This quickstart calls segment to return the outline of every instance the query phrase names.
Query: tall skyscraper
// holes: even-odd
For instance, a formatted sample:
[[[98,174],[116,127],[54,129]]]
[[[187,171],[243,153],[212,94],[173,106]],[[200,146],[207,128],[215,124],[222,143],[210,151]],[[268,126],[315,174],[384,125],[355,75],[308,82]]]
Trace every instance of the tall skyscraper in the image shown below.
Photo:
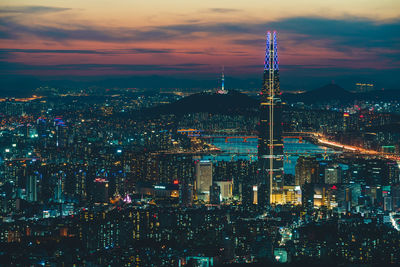
[[[282,113],[281,96],[279,78],[279,69],[277,47],[277,41],[276,32],[267,32],[266,45],[266,51],[264,67],[264,72],[263,87],[260,96],[260,119],[258,145],[259,177],[258,175],[258,204],[263,205],[268,205],[277,202],[277,198],[281,192],[283,187],[283,151],[282,128]]]

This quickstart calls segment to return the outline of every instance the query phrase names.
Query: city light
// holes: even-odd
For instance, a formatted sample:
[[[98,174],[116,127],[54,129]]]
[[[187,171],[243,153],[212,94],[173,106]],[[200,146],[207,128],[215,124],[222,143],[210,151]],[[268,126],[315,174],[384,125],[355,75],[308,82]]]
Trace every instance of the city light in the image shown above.
[[[350,1],[310,1],[306,3],[274,1],[187,1],[178,5],[176,1],[52,1],[51,5],[25,0],[1,5],[0,156],[0,266],[180,266],[259,266],[281,264],[288,266],[353,266],[387,266],[400,264],[400,77],[395,74],[399,67],[398,38],[400,1],[365,1],[361,4]],[[262,29],[264,24],[275,27]]]

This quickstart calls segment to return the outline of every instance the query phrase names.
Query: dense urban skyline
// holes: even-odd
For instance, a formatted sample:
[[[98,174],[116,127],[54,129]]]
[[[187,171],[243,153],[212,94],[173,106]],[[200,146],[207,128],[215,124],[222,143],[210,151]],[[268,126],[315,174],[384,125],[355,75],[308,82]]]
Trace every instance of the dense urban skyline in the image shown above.
[[[399,5],[393,1],[302,1],[275,2],[271,1],[220,1],[216,4],[208,0],[194,4],[182,1],[84,1],[54,2],[45,0],[38,5],[29,0],[0,5],[0,266],[71,266],[98,267],[109,266],[164,267],[283,266],[383,266],[400,263],[400,104],[398,47]]]
[[[398,34],[400,30],[399,14],[400,4],[396,1],[311,1],[287,1],[280,3],[269,1],[220,1],[216,4],[212,1],[191,2],[181,1],[112,1],[63,2],[43,1],[39,3],[32,1],[3,1],[0,7],[1,68],[3,77],[3,87],[19,85],[29,87],[39,84],[36,80],[87,80],[95,82],[104,79],[122,79],[114,86],[129,87],[209,87],[216,86],[221,67],[225,66],[227,87],[260,88],[259,69],[262,65],[263,35],[266,28],[280,31],[282,57],[281,72],[283,90],[308,90],[317,88],[333,80],[348,90],[352,90],[355,82],[374,82],[379,89],[398,89],[400,64]]]

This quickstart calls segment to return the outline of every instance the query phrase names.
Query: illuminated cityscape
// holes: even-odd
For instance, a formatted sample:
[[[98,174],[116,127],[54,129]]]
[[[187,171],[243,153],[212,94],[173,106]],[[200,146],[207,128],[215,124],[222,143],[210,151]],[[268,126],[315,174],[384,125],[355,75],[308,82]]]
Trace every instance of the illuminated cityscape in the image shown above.
[[[140,266],[202,267],[225,266],[387,266],[400,264],[400,104],[398,38],[400,4],[389,1],[366,1],[361,5],[352,1],[337,0],[334,4],[315,0],[303,5],[293,1],[271,4],[256,0],[233,1],[228,5],[206,0],[198,2],[160,1],[97,1],[42,1],[40,5],[30,0],[0,4],[0,213],[0,266]]]

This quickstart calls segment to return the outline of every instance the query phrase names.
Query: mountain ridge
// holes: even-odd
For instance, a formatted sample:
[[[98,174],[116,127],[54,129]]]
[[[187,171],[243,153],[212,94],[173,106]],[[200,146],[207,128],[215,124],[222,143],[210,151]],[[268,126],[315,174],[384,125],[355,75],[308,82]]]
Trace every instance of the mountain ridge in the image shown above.
[[[180,115],[190,113],[207,112],[212,113],[227,114],[258,115],[259,100],[238,91],[231,90],[228,94],[219,94],[207,92],[197,93],[181,99],[175,102],[150,108],[143,110],[143,113],[168,114],[173,114]],[[356,100],[387,100],[400,99],[400,91],[374,91],[363,93],[353,93],[344,89],[336,84],[328,84],[319,88],[299,94],[294,94],[286,93],[282,95],[282,100],[289,104],[301,102],[308,105],[315,104],[321,104],[333,102],[350,103]]]
[[[245,115],[257,112],[258,108],[258,100],[240,92],[231,90],[226,94],[209,93],[205,92],[193,94],[189,96],[172,103],[154,107],[144,110],[144,112],[148,112],[162,114],[173,114],[180,115],[188,113],[195,113],[204,112],[224,114],[232,114],[232,113]]]

